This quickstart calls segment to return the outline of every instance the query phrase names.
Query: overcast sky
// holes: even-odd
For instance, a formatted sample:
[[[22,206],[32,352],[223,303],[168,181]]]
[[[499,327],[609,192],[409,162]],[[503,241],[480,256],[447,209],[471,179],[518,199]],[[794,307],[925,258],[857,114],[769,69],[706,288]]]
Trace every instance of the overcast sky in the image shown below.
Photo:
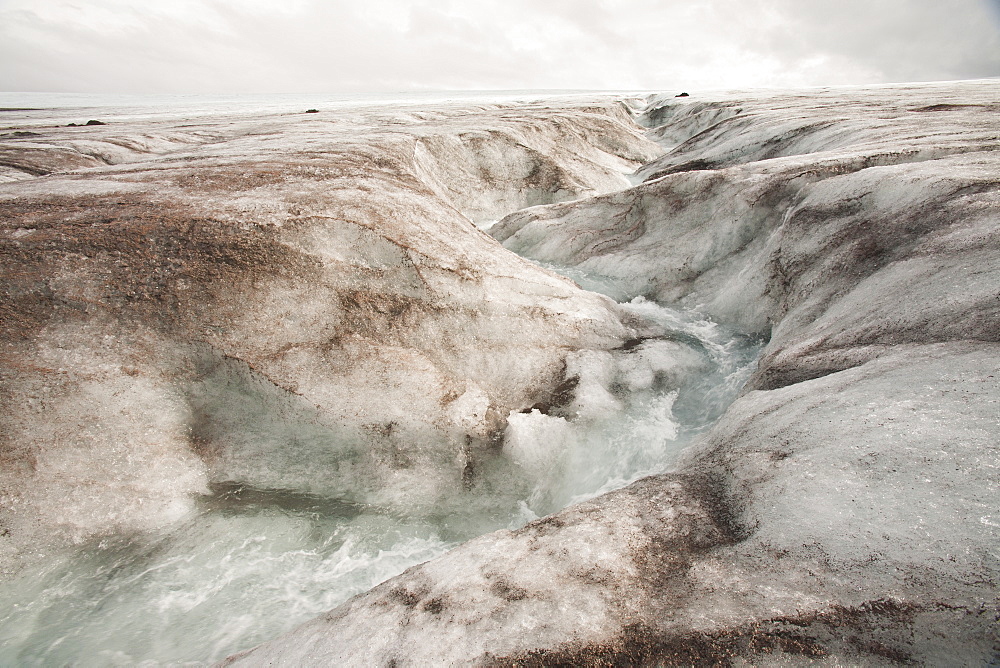
[[[1000,0],[0,0],[0,90],[123,93],[320,93],[468,89],[694,89],[853,84],[1000,77]]]

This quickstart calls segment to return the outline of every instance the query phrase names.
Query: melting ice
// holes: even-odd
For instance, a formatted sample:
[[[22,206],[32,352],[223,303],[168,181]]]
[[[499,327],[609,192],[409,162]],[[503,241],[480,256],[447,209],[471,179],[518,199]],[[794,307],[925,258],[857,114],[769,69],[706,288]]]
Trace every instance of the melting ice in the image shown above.
[[[570,504],[622,486],[642,476],[668,469],[680,450],[724,412],[749,374],[762,343],[698,316],[626,294],[607,278],[563,271],[584,287],[623,301],[622,307],[652,324],[656,335],[632,341],[617,351],[578,351],[567,358],[567,401],[542,413],[538,410],[510,415],[500,454],[477,473],[478,483],[433,514],[406,516],[383,508],[293,491],[218,484],[200,502],[199,511],[181,526],[159,536],[139,535],[108,538],[65,554],[40,557],[37,568],[6,584],[0,616],[0,665],[111,665],[214,661],[279,635],[413,565],[432,558],[463,541],[495,529],[516,527]]]

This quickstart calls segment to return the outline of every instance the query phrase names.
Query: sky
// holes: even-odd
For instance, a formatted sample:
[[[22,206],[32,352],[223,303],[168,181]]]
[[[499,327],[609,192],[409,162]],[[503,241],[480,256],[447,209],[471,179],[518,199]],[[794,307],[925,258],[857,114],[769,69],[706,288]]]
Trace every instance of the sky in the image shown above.
[[[597,90],[659,90],[819,86],[1000,77],[1000,0],[0,0],[0,90],[102,93],[332,93],[458,90],[582,89]]]

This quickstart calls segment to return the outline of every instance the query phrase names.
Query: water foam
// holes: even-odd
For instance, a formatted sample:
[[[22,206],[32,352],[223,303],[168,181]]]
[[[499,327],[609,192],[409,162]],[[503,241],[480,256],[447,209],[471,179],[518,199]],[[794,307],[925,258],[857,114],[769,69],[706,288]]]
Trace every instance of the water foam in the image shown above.
[[[562,406],[509,415],[502,451],[479,467],[473,483],[433,509],[413,508],[409,513],[336,494],[337,485],[315,492],[216,483],[182,524],[162,533],[138,532],[88,542],[76,551],[44,556],[35,568],[6,585],[0,617],[0,665],[126,665],[214,661],[285,632],[369,588],[472,537],[499,528],[513,528],[575,502],[618,488],[644,475],[667,470],[681,449],[720,415],[749,374],[761,343],[689,312],[678,311],[638,297],[620,306],[649,324],[654,334],[614,351],[578,351],[567,357],[567,376],[576,379],[572,398]],[[623,300],[631,297],[607,278],[573,275],[585,285]],[[461,409],[480,410],[484,398],[472,387],[461,400]],[[244,444],[251,451],[268,451],[268,442]],[[217,383],[219,392],[240,384]],[[218,400],[240,406],[241,397]],[[310,438],[323,440],[323,434],[310,432]]]

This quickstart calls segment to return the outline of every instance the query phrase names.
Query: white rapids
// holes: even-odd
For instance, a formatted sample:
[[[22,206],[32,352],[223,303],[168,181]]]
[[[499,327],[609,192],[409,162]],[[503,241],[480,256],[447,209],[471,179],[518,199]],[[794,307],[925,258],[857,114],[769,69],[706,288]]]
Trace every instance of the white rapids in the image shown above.
[[[567,376],[577,376],[572,402],[548,412],[511,413],[499,454],[471,487],[437,511],[418,510],[410,517],[392,509],[288,490],[255,488],[238,484],[215,484],[189,520],[159,534],[104,539],[47,559],[6,586],[4,611],[0,615],[0,663],[24,665],[127,665],[214,661],[277,636],[414,565],[430,559],[471,538],[496,529],[511,528],[670,467],[679,451],[723,413],[749,375],[763,342],[713,323],[696,313],[675,310],[637,296],[620,307],[649,323],[658,335],[630,342],[620,350],[574,352],[567,361]],[[621,298],[622,294],[606,279],[566,272],[585,286]]]

